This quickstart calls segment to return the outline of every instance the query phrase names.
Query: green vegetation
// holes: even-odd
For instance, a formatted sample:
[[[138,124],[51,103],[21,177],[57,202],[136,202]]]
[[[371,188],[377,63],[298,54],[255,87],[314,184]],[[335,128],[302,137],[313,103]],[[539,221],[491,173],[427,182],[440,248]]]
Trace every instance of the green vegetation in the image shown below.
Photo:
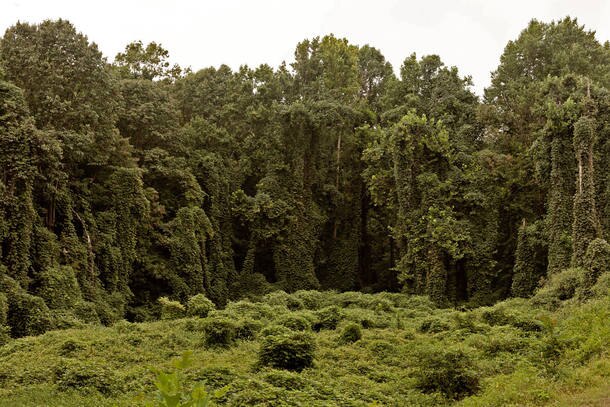
[[[284,321],[305,319],[305,312],[315,325],[325,314],[305,306],[293,311],[285,305],[272,304],[279,298],[296,300],[297,295],[279,293],[239,304],[235,308],[248,312],[238,313],[228,309],[212,311],[206,318],[195,317],[144,323],[119,322],[110,327],[93,326],[49,332],[40,336],[17,339],[0,348],[0,405],[48,406],[104,406],[173,405],[159,400],[180,399],[184,405],[198,397],[208,397],[212,405],[320,405],[359,406],[382,405],[462,406],[545,405],[596,405],[609,396],[607,385],[610,376],[610,295],[606,294],[580,301],[558,299],[555,311],[535,306],[525,299],[514,299],[467,311],[437,308],[427,298],[385,293],[375,294],[319,292],[300,292],[299,297],[314,296],[322,303],[342,310],[346,316],[336,329],[302,330],[302,326],[287,327]],[[236,329],[251,317],[266,327],[245,338],[237,338]],[[368,319],[369,327],[363,328],[359,322]],[[390,304],[386,307],[376,307],[378,303]]]
[[[507,46],[482,98],[472,93],[472,81],[434,55],[406,57],[397,74],[378,49],[329,35],[297,43],[292,64],[207,68],[194,72],[168,63],[169,53],[159,44],[134,41],[110,63],[91,41],[66,20],[15,23],[0,40],[0,405],[238,405],[587,405],[608,401],[609,361],[610,164],[610,48],[570,17],[548,23],[533,21]]]

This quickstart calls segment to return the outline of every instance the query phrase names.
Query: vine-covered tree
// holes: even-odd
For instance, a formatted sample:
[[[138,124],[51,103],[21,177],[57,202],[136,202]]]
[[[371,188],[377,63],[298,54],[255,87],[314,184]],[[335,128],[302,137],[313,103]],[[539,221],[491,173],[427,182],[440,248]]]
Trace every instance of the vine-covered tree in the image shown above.
[[[610,227],[610,93],[610,50],[575,20],[570,18],[548,23],[533,20],[515,40],[508,43],[481,102],[472,90],[472,81],[434,55],[408,55],[396,75],[380,50],[368,45],[359,46],[332,35],[303,40],[295,46],[294,59],[275,68],[265,65],[232,69],[225,64],[192,72],[170,64],[169,52],[159,44],[133,41],[109,64],[95,45],[66,20],[14,24],[0,41],[0,327],[17,337],[84,322],[109,323],[124,318],[140,321],[158,318],[160,296],[184,302],[201,293],[221,307],[234,298],[259,296],[272,290],[331,289],[335,290],[400,291],[429,295],[438,305],[487,304],[510,295],[528,298],[547,275],[574,266],[585,269],[584,296],[604,271],[610,251],[604,238]]]

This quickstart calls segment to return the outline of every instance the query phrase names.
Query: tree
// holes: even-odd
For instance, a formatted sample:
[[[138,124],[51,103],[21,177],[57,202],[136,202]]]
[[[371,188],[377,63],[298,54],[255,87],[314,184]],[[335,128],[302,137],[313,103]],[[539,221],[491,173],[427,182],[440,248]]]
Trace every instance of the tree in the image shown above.
[[[169,58],[169,52],[156,42],[152,42],[144,46],[141,41],[137,41],[129,43],[123,52],[116,55],[114,63],[117,68],[120,75],[124,78],[128,78],[150,80],[159,80],[172,81],[179,78],[189,70],[183,70],[178,64],[170,65]]]

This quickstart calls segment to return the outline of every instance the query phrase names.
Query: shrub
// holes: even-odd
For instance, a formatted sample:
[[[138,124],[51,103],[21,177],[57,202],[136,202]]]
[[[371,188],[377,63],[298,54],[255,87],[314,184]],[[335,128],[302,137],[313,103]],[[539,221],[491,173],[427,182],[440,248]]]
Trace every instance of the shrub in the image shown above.
[[[420,353],[419,358],[419,366],[415,373],[416,387],[424,393],[431,393],[438,392],[450,399],[458,400],[464,397],[474,394],[479,388],[479,380],[477,374],[473,371],[471,360],[460,350],[454,349],[444,350],[440,348],[430,348]]]
[[[302,301],[294,296],[289,294],[282,290],[278,290],[265,295],[261,300],[261,302],[274,306],[282,306],[287,308],[290,310],[296,310],[301,309],[305,307]]]
[[[344,344],[348,344],[356,342],[362,338],[362,330],[360,325],[355,323],[348,323],[342,330],[339,339],[339,343]]]
[[[443,318],[437,317],[428,317],[423,320],[418,327],[418,331],[424,333],[437,333],[449,330],[451,329],[451,322]]]
[[[263,339],[259,352],[258,357],[260,365],[281,369],[300,371],[313,365],[314,354],[315,350],[315,343],[313,338],[310,334],[301,332],[292,332],[287,334],[273,335],[268,336]]]
[[[130,322],[126,320],[121,320],[112,325],[114,329],[115,329],[117,333],[121,334],[125,334],[134,333],[132,332],[140,333],[142,332],[142,328],[138,324]]]
[[[20,337],[41,334],[54,327],[51,314],[43,299],[23,292],[16,292],[9,297],[8,318],[8,323],[11,327],[13,337]]]
[[[75,304],[73,311],[76,318],[81,321],[85,323],[96,324],[100,324],[101,322],[96,310],[97,309],[96,304],[91,302],[85,301],[80,301]]]
[[[263,380],[272,385],[276,387],[283,388],[287,390],[302,390],[306,385],[306,383],[302,376],[296,373],[288,371],[282,370],[274,370],[267,373],[263,376]]]
[[[234,321],[224,318],[209,318],[204,320],[201,327],[204,333],[204,341],[207,346],[220,346],[224,347],[232,345],[234,343],[237,336],[237,326]]]
[[[186,311],[184,306],[180,302],[171,300],[166,297],[159,297],[158,301],[161,307],[160,316],[162,320],[168,320],[181,318],[185,316]]]
[[[381,360],[387,359],[396,356],[396,347],[391,343],[385,340],[378,339],[372,341],[368,343],[367,347],[372,354],[377,358]]]
[[[481,319],[488,324],[492,326],[505,325],[510,325],[511,319],[502,309],[496,308],[484,308],[481,314]]]
[[[263,337],[278,335],[290,334],[291,330],[290,328],[280,325],[273,324],[268,326],[267,326],[261,330],[260,335]]]
[[[202,381],[208,386],[215,388],[220,388],[228,385],[236,379],[238,375],[228,368],[224,367],[206,367],[196,372],[188,378],[192,381]]]
[[[262,329],[263,325],[262,323],[248,319],[242,319],[237,322],[236,331],[236,339],[249,340],[254,340],[256,337],[258,332]]]
[[[209,312],[215,309],[215,305],[210,299],[206,298],[204,294],[197,294],[189,299],[187,305],[187,316],[194,316],[204,318],[208,316]]]
[[[95,301],[95,309],[100,321],[103,325],[109,326],[118,321],[123,320],[126,302],[124,295],[119,292],[115,292],[111,294],[108,294],[102,290],[98,292],[98,297]]]
[[[96,390],[107,396],[117,393],[120,389],[120,382],[115,375],[114,371],[107,367],[88,362],[76,361],[72,361],[68,364],[64,364],[56,369],[56,382],[58,389],[62,391],[75,390]]]
[[[236,319],[245,317],[257,320],[266,319],[271,319],[278,315],[278,311],[285,313],[286,309],[278,309],[278,307],[273,307],[267,304],[261,303],[254,303],[247,300],[241,300],[243,301],[230,302],[222,312],[223,313]]]
[[[306,309],[312,310],[316,310],[323,307],[328,305],[329,301],[327,296],[323,293],[319,291],[313,290],[299,290],[292,294],[292,296],[301,302]]]
[[[292,330],[297,331],[306,331],[311,329],[311,322],[303,316],[289,314],[284,316],[283,316],[278,320],[278,324],[286,327]]]
[[[64,329],[83,328],[87,325],[81,321],[77,318],[72,310],[61,309],[59,310],[51,310],[51,313],[53,324],[54,329]]]
[[[82,298],[80,288],[73,269],[69,266],[59,266],[48,268],[39,274],[40,286],[38,290],[38,295],[43,298],[48,307],[52,309],[72,309]]]
[[[563,301],[573,298],[579,289],[583,288],[586,271],[581,268],[571,268],[552,275],[543,287],[540,288],[532,298],[532,304],[542,306],[551,309],[557,308]]]
[[[315,313],[317,320],[313,326],[314,331],[319,331],[323,329],[334,330],[338,324],[345,316],[341,309],[336,306],[330,306],[320,310]]]
[[[610,295],[610,273],[605,273],[599,277],[595,285],[591,288],[591,292],[594,297],[602,297]]]
[[[74,354],[87,348],[85,343],[72,339],[68,339],[63,342],[60,346],[58,351],[59,355],[69,357],[74,356]]]

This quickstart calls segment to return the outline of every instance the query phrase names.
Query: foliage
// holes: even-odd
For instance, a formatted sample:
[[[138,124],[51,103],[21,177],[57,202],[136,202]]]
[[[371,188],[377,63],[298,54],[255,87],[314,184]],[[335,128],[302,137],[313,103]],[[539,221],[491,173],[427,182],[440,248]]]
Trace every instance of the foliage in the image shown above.
[[[158,301],[161,307],[161,313],[160,315],[161,319],[175,319],[184,317],[186,314],[186,308],[180,302],[171,300],[166,297],[160,297]]]
[[[299,332],[293,332],[289,333],[276,335],[269,335],[263,338],[258,355],[259,363],[263,366],[269,366],[274,368],[299,371],[312,366],[314,357],[315,345],[314,339],[311,334]]]
[[[210,318],[203,320],[202,329],[204,336],[204,341],[207,346],[215,346],[226,347],[232,345],[235,341],[238,328],[236,323],[230,319],[214,318]],[[243,330],[240,334],[244,335]]]
[[[416,386],[424,392],[439,392],[450,399],[459,399],[473,394],[479,390],[479,380],[477,375],[472,369],[472,363],[468,356],[462,351],[458,349],[452,349],[441,351],[437,349],[422,351],[420,362],[416,376],[417,382]]]
[[[356,342],[362,338],[362,329],[360,325],[353,323],[349,323],[342,328],[339,338],[339,343],[348,344]]]
[[[204,294],[197,294],[189,299],[186,306],[187,312],[185,313],[189,316],[198,316],[196,317],[204,318],[208,316],[209,312],[214,310],[215,306],[213,302],[207,298],[206,298]]]
[[[154,370],[156,374],[155,385],[158,392],[158,401],[146,405],[164,407],[207,407],[215,400],[222,398],[229,389],[227,386],[213,392],[208,392],[202,383],[196,384],[191,390],[184,388],[181,372],[192,365],[192,353],[185,352],[180,359],[173,363],[174,371],[167,373],[157,369]]]

